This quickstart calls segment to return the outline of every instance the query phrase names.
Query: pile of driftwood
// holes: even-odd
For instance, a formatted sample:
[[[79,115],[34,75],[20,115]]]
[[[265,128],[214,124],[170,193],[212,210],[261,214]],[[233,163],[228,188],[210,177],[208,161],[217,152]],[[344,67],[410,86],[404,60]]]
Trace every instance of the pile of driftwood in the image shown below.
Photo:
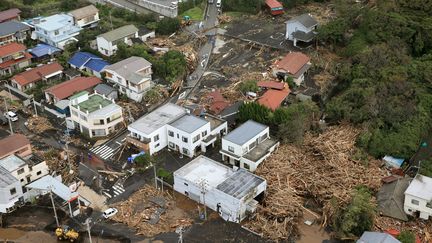
[[[410,231],[417,235],[420,238],[421,242],[432,242],[432,225],[430,221],[418,220],[418,219],[405,222],[395,219],[387,217],[376,217],[374,224],[374,231],[383,231],[393,229],[400,231],[400,232],[405,231]]]
[[[57,174],[62,176],[63,183],[67,184],[74,181],[79,173],[77,163],[76,164],[77,155],[71,152],[70,151],[69,155],[64,151],[56,150],[57,149],[52,149],[45,152],[39,152],[41,151],[35,152],[44,159],[51,172],[56,172]],[[68,155],[70,159],[66,159]]]
[[[149,185],[147,185],[135,193],[126,200],[112,205],[120,211],[112,218],[118,222],[124,223],[133,228],[137,229],[137,234],[148,236],[150,237],[165,232],[172,232],[176,230],[176,228],[181,226],[185,227],[190,225],[194,222],[186,215],[186,213],[176,207],[174,197],[167,192],[168,191],[162,192]]]
[[[27,123],[27,128],[34,133],[39,134],[46,132],[48,130],[52,130],[56,129],[54,127],[49,121],[46,117],[38,116],[32,116],[28,118]]]
[[[247,223],[247,226],[273,240],[285,240],[289,238],[298,236],[297,224],[302,215],[303,210],[307,210],[303,206],[305,199],[312,199],[322,207],[322,226],[327,225],[335,211],[335,206],[329,201],[336,202],[338,207],[345,206],[350,200],[353,189],[358,185],[365,185],[374,190],[378,189],[381,184],[380,179],[385,176],[385,171],[379,168],[380,161],[370,160],[366,163],[354,160],[352,156],[355,151],[354,144],[359,131],[349,126],[336,126],[329,129],[318,136],[306,135],[304,146],[298,147],[287,145],[283,145],[257,170],[257,174],[267,179],[268,185],[266,198],[263,205],[259,210],[255,219]]]

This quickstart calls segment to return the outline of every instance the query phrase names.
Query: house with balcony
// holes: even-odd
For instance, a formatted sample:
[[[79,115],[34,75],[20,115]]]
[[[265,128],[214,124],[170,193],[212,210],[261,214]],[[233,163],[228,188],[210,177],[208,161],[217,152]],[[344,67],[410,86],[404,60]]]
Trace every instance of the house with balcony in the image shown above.
[[[51,87],[45,90],[45,97],[47,102],[52,103],[56,103],[62,100],[67,99],[77,93],[84,91],[93,92],[95,86],[103,82],[99,78],[95,77],[76,77],[72,79],[61,83]]]
[[[279,142],[270,138],[268,126],[261,124],[252,120],[249,120],[232,131],[222,138],[222,147],[220,151],[222,155],[222,160],[228,162],[234,166],[246,169],[252,172],[256,170],[259,165],[275,151],[279,144]]]
[[[97,48],[100,53],[106,56],[112,56],[117,50],[117,45],[120,43],[124,43],[128,45],[132,45],[132,38],[138,38],[138,28],[133,25],[126,25],[100,35],[96,37]]]
[[[404,209],[405,213],[412,216],[417,215],[422,219],[428,220],[432,215],[432,178],[417,174],[414,179],[413,178],[408,187],[404,193],[405,197],[404,202]]]
[[[286,22],[286,36],[285,34],[286,39],[293,41],[293,45],[296,46],[299,41],[306,43],[310,43],[315,37],[317,33],[316,31],[318,24],[317,20],[307,13],[302,15],[294,17]]]
[[[13,76],[11,79],[12,86],[23,92],[36,86],[37,82],[49,82],[55,80],[59,80],[62,76],[63,72],[63,68],[58,62],[55,62],[41,65],[23,72]]]
[[[0,23],[2,23],[8,21],[13,21],[11,20],[19,21],[21,20],[20,16],[21,10],[20,10],[16,8],[11,8],[13,9],[3,10],[5,11],[0,11]]]
[[[79,41],[74,37],[78,35],[82,28],[76,25],[75,25],[73,17],[67,14],[62,13],[46,17],[34,19],[32,23],[34,26],[35,30],[32,36],[33,38],[45,43],[56,47],[62,49],[68,44],[74,42]]]
[[[12,73],[25,68],[30,65],[32,56],[26,52],[26,48],[24,45],[17,43],[14,42],[1,46],[0,47],[0,76],[12,75]]]
[[[25,39],[29,36],[30,32],[30,27],[20,22],[14,21],[9,21],[1,23],[0,24],[0,46],[3,45],[13,42],[23,43]]]
[[[105,77],[109,83],[112,83],[114,87],[118,89],[121,94],[125,94],[129,98],[135,101],[140,102],[147,91],[153,86],[152,77],[152,66],[150,62],[141,57],[132,56],[126,59],[108,66],[104,68],[105,73]]]
[[[73,17],[74,23],[74,24],[82,28],[89,27],[96,27],[100,19],[99,16],[99,10],[93,5],[89,5],[78,9],[76,9],[68,13]]]
[[[86,91],[78,93],[69,98],[70,102],[70,120],[72,120],[76,130],[77,129],[82,133],[90,137],[91,138],[108,136],[114,132],[122,125],[123,121],[122,108],[113,101],[115,100],[111,100],[102,95],[95,93],[91,94]]]
[[[15,210],[19,204],[24,203],[24,199],[23,195],[22,188],[20,181],[10,174],[8,170],[0,166],[0,213],[4,214],[5,213],[9,213]]]

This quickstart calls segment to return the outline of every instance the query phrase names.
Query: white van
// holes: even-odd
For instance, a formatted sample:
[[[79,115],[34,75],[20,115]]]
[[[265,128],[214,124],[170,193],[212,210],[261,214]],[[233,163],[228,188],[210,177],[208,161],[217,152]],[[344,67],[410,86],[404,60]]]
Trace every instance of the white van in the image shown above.
[[[217,0],[216,7],[219,8],[221,7],[221,0]]]
[[[14,113],[15,112],[9,111],[5,113],[4,116],[14,122],[18,121],[18,116]]]

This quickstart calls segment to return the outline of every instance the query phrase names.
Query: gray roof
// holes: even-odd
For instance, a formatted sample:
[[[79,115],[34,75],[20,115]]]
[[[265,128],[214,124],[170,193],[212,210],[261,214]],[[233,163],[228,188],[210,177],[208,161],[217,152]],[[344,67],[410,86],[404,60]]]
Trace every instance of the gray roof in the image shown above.
[[[106,84],[102,83],[100,84],[99,84],[93,89],[98,93],[103,95],[107,95],[106,96],[116,91],[116,89]]]
[[[318,23],[310,14],[306,13],[307,14],[302,14],[304,15],[297,16],[287,21],[288,22],[292,22],[296,21],[300,23],[307,28],[310,28],[318,24]]]
[[[192,133],[208,123],[208,121],[190,114],[186,114],[181,117],[170,123],[171,126],[188,133]]]
[[[0,166],[4,167],[6,169],[10,172],[12,172],[16,170],[26,164],[26,162],[22,159],[15,155],[11,155],[7,157],[0,160]]]
[[[240,126],[232,131],[227,135],[222,138],[233,143],[241,146],[243,145],[258,134],[264,130],[267,129],[268,126],[259,123],[252,120],[248,120],[248,121],[244,123]]]
[[[383,184],[379,191],[377,195],[378,208],[379,212],[385,216],[392,217],[400,220],[407,221],[408,217],[404,211],[404,193],[408,186],[411,178],[401,178],[391,183]]]
[[[266,181],[264,179],[244,169],[238,169],[223,182],[216,187],[219,190],[238,199],[240,199],[255,190],[255,188],[261,184]]]
[[[105,33],[98,36],[103,38],[110,42],[112,42],[120,39],[133,34],[137,32],[139,30],[133,25],[126,25]]]
[[[15,183],[19,181],[7,170],[1,166],[0,167],[0,188],[3,188]]]
[[[0,23],[0,36],[5,36],[16,33],[17,32],[30,30],[30,27],[20,22],[12,21],[7,21],[9,22]]]
[[[60,108],[58,109],[64,110],[69,107],[70,102],[68,101],[70,100],[65,99],[63,100],[61,100],[55,103],[55,107]]]
[[[405,194],[411,195],[425,200],[428,201],[432,201],[432,178],[417,174],[415,178],[413,179],[405,192]]]
[[[113,64],[105,67],[104,70],[111,70],[115,72],[124,78],[133,83],[139,83],[145,76],[141,75],[137,73],[136,72],[145,68],[151,67],[151,63],[149,62],[145,59],[141,57],[140,57],[133,56]]]
[[[136,121],[129,125],[128,128],[138,131],[147,135],[149,135],[153,132],[178,118],[178,117],[182,116],[187,113],[184,108],[180,106],[170,103],[168,103],[143,116]]]
[[[401,242],[392,236],[386,233],[376,232],[364,232],[360,239],[356,241],[358,242],[356,243],[401,243]]]
[[[99,10],[93,5],[89,5],[78,9],[76,9],[68,13],[77,19],[81,19],[90,16],[92,16],[99,12]]]

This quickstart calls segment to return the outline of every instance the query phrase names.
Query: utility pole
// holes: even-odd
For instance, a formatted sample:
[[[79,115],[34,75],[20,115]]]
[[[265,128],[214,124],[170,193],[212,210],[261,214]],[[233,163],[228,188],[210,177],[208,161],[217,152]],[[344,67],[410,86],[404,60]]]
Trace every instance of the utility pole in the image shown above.
[[[70,138],[68,125],[67,124],[67,117],[65,117],[66,133],[66,139],[65,143],[66,155],[68,157],[66,157],[69,169],[69,173],[72,174],[73,174],[74,171],[73,171],[71,166],[69,157],[70,157],[69,147],[68,146]]]
[[[33,103],[35,112],[35,115],[38,116],[37,108],[36,105],[34,97],[31,99],[33,99]]]
[[[157,176],[155,164],[153,164],[153,168],[155,181],[155,185],[156,189],[158,189],[157,180]]]
[[[91,218],[87,218],[85,222],[86,226],[87,226],[87,230],[89,237],[89,242],[92,243],[91,232],[90,224],[91,222]]]
[[[6,117],[8,120],[9,125],[11,134],[13,135],[14,133],[11,120],[9,116],[7,115],[8,109],[7,103],[7,99],[4,97],[5,106],[6,112]]]
[[[203,196],[204,215],[204,220],[207,220],[207,214],[206,207],[207,209],[205,202],[205,195],[207,191],[207,189],[208,183],[206,179],[203,179],[199,181],[198,185],[200,186],[201,192]]]
[[[52,194],[52,188],[50,188],[50,197],[52,204],[54,212],[56,223],[57,227],[61,227],[60,226],[58,218],[56,211],[54,200]]]

